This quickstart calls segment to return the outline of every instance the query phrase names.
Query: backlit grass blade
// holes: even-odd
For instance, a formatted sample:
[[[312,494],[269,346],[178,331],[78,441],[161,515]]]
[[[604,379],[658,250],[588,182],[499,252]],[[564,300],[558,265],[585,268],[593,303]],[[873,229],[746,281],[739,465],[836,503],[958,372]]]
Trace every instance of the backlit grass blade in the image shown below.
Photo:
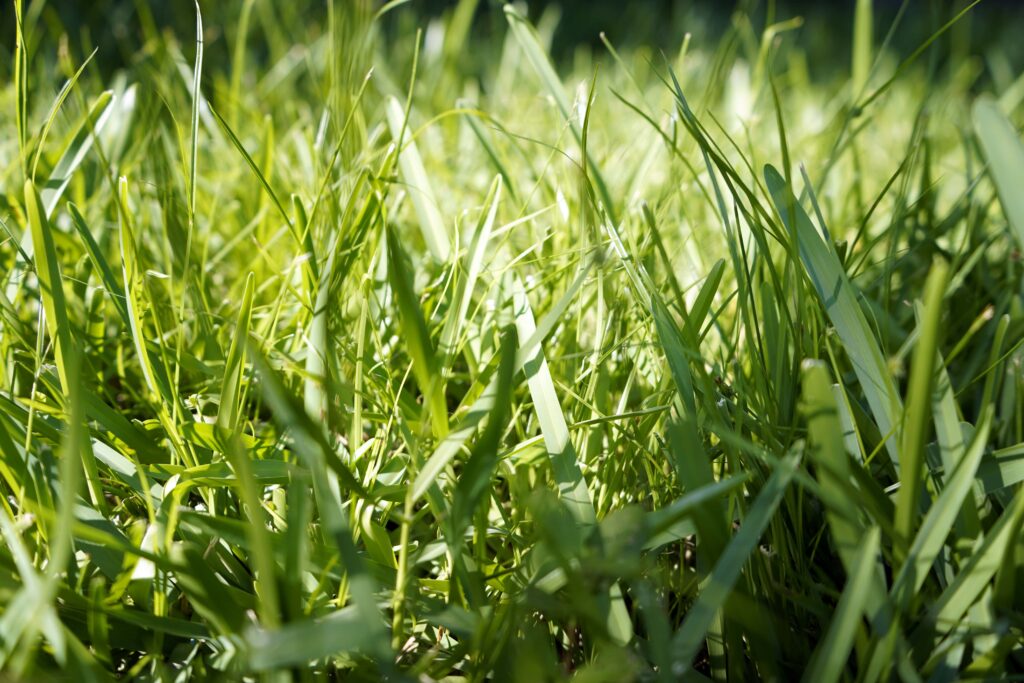
[[[92,53],[86,58],[78,69],[64,85],[59,92],[52,105],[36,143],[36,151],[32,163],[30,177],[32,181],[36,183],[38,166],[42,150],[52,125],[65,100],[78,81],[82,73],[95,55],[98,49],[94,49]]]
[[[106,126],[113,108],[114,98],[113,92],[108,90],[96,97],[71,140],[65,148],[40,192],[47,216],[51,216],[68,185],[72,176],[85,159],[97,138]]]
[[[173,402],[169,380],[162,364],[154,363],[149,352],[143,318],[143,310],[148,296],[144,291],[145,285],[138,257],[137,246],[128,196],[128,178],[122,177],[119,181],[119,192],[120,240],[124,294],[130,323],[130,331],[146,385],[153,396],[168,402]]]
[[[77,357],[80,352],[77,347],[68,313],[63,280],[53,235],[53,228],[46,216],[42,201],[32,181],[28,180],[25,184],[26,211],[34,243],[39,246],[35,256],[36,268],[47,329],[54,343],[54,353],[59,377],[65,396],[80,396],[79,372],[71,373],[69,355]],[[84,467],[88,491],[93,504],[103,511],[107,508],[95,458],[88,440],[82,437],[72,450],[74,457],[80,457]]]
[[[398,151],[398,162],[419,222],[424,239],[432,255],[436,261],[443,263],[448,260],[451,248],[447,228],[438,208],[437,202],[414,139],[405,139],[402,132],[407,130],[407,124],[402,106],[398,100],[392,97],[387,101],[387,115],[392,137],[401,147]]]
[[[516,8],[509,4],[504,7],[505,14],[512,32],[531,65],[540,77],[542,82],[554,100],[560,112],[571,128],[578,142],[583,143],[584,135],[581,124],[573,114],[562,84],[536,34],[536,30]],[[588,170],[612,223],[617,223],[616,206],[601,172],[588,151],[584,149]]]
[[[90,150],[96,137],[103,128],[109,117],[111,110],[112,92],[106,91],[96,98],[68,146],[64,149],[57,163],[52,170],[48,179],[39,191],[44,208],[44,213],[47,218],[51,217],[72,176]],[[20,242],[14,266],[6,277],[5,295],[12,301],[16,301],[23,273],[27,267],[26,257],[31,257],[35,247],[32,241],[31,231],[25,231]]]
[[[918,513],[918,505],[921,487],[924,479],[924,451],[932,399],[932,391],[936,357],[940,341],[940,323],[943,299],[948,278],[948,266],[941,260],[934,264],[925,284],[923,316],[913,357],[900,452],[901,457],[900,486],[897,498],[895,524],[897,532],[906,537],[910,538]]]
[[[440,439],[448,434],[448,415],[443,386],[439,373],[438,359],[413,287],[413,278],[409,268],[406,255],[390,227],[387,231],[388,276],[400,313],[400,319],[412,365],[412,369],[421,393],[425,396],[424,408],[429,414],[435,437]]]
[[[832,323],[836,329],[848,355],[882,436],[893,434],[886,442],[886,447],[895,465],[899,468],[900,423],[903,411],[902,403],[881,350],[857,300],[858,296],[834,253],[824,242],[808,216],[798,202],[780,174],[771,165],[764,168],[765,180],[779,214],[791,234],[795,235],[804,267]]]
[[[329,382],[328,374],[329,348],[329,325],[331,310],[331,293],[337,249],[332,249],[321,275],[316,283],[316,291],[313,301],[312,319],[309,327],[306,353],[304,389],[304,406],[307,413],[326,426],[329,398],[326,389]]]
[[[542,347],[538,346],[532,356],[524,360],[523,368],[542,434],[562,500],[578,524],[589,527],[597,521],[589,491],[579,466],[577,453],[571,441],[565,417],[560,404]],[[513,311],[519,340],[531,339],[536,330],[536,323],[523,284],[516,279],[513,284]]]
[[[1024,196],[1018,191],[1024,181],[1024,144],[1019,133],[1001,111],[993,98],[981,97],[975,103],[973,109],[973,122],[988,168],[989,173],[996,187],[1000,201],[1011,229],[1020,245],[1024,245]]]
[[[453,300],[457,306],[455,314],[449,317],[443,332],[439,350],[444,355],[446,364],[450,364],[461,335],[468,323],[466,319],[476,288],[477,282],[486,265],[485,261],[491,236],[501,199],[502,187],[501,176],[497,176],[492,184],[484,203],[485,209],[482,213],[470,240],[465,258],[464,275],[460,280]]]
[[[90,259],[97,270],[107,294],[122,318],[125,325],[130,326],[131,324],[125,298],[121,293],[124,289],[123,284],[118,281],[110,264],[77,207],[69,201],[67,208],[72,220],[72,224],[81,238]]]

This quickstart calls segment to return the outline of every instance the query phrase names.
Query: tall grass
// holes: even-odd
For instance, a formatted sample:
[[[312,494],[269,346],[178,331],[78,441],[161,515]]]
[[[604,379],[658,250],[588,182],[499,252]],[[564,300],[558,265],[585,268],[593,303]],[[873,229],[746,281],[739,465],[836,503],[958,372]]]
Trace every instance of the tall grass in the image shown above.
[[[53,41],[60,17],[14,0],[17,34],[0,98],[3,288],[0,295],[0,672],[17,679],[264,680],[904,680],[1009,679],[1024,676],[1024,376],[1021,371],[1024,146],[1017,126],[1024,87],[982,71],[954,34],[971,16],[967,6],[925,19],[910,2],[890,29],[860,0],[834,26],[852,26],[850,59],[836,58],[842,76],[810,75],[799,17],[737,13],[720,41],[685,35],[668,55],[642,45],[578,49],[571,70],[551,61],[553,10],[531,23],[523,7],[487,8],[462,0],[440,18],[423,20],[414,5],[327,2],[324,22],[263,0],[244,0],[215,53],[197,4],[194,36],[159,32],[139,2],[145,45],[109,77],[77,40]],[[892,39],[911,21],[934,22],[920,48],[902,52]]]

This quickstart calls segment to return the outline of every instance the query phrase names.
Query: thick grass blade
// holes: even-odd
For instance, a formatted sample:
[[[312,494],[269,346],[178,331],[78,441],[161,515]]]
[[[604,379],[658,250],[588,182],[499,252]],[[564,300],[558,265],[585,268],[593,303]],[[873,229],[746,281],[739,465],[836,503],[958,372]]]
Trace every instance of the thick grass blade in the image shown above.
[[[319,619],[309,619],[288,624],[278,629],[252,629],[246,632],[245,639],[248,668],[254,671],[277,671],[294,667],[304,667],[332,656],[369,650],[373,649],[373,629],[367,629],[359,611],[353,607],[345,607]]]
[[[1018,541],[1024,519],[1024,494],[1018,491],[1011,506],[1006,509],[995,524],[972,550],[968,559],[954,579],[930,607],[919,628],[920,634],[919,647],[927,651],[930,646],[929,629],[934,628],[940,633],[944,633],[960,624],[963,616],[990,585],[992,579],[1003,564],[1007,556],[1014,552],[1014,546]]]
[[[897,494],[895,524],[896,532],[906,538],[911,537],[918,514],[918,508],[921,486],[924,480],[924,453],[935,372],[935,361],[940,342],[940,325],[943,299],[948,278],[948,266],[940,260],[934,264],[925,284],[923,315],[912,362],[900,454],[901,458],[900,488]]]
[[[596,515],[587,485],[579,466],[577,453],[570,439],[567,423],[558,398],[542,347],[538,346],[537,351],[524,361],[523,367],[546,448],[550,458],[561,498],[578,524],[588,528],[596,523]],[[519,340],[530,340],[536,331],[536,323],[522,282],[516,279],[513,284],[513,311]]]
[[[976,102],[973,108],[974,125],[988,168],[989,173],[996,187],[1000,201],[1011,229],[1020,246],[1024,246],[1024,197],[1019,190],[1024,180],[1024,145],[1018,132],[991,98],[983,97]]]
[[[448,415],[444,392],[444,386],[439,373],[438,359],[413,287],[413,277],[409,268],[406,255],[390,227],[387,231],[388,276],[400,313],[400,321],[407,344],[407,349],[412,361],[412,369],[421,393],[425,396],[424,408],[429,414],[435,438],[442,439],[448,434]]]
[[[822,499],[828,510],[827,517],[832,537],[849,579],[859,570],[861,558],[861,545],[867,528],[861,517],[856,490],[853,485],[850,459],[845,449],[839,412],[826,367],[821,362],[805,361],[802,369],[804,410],[807,415],[811,446],[808,451],[815,466],[815,473],[821,488]],[[867,600],[867,606],[874,610],[880,603],[885,586],[881,576],[875,574]]]
[[[873,0],[857,0],[855,9],[853,29],[852,78],[851,83],[852,95],[854,99],[859,98],[864,91],[870,74],[872,61],[873,17]]]
[[[899,444],[901,440],[900,422],[903,414],[902,402],[877,341],[861,309],[854,289],[834,252],[823,241],[807,214],[800,205],[780,174],[771,165],[764,168],[765,180],[779,214],[791,234],[795,235],[804,266],[825,310],[836,329],[853,366],[880,432],[883,436],[893,434],[886,442],[886,447],[895,465],[899,469]]]
[[[68,316],[63,280],[53,237],[53,229],[45,213],[41,198],[30,179],[25,184],[26,212],[34,243],[40,247],[35,256],[36,268],[46,325],[50,336],[54,343],[54,353],[61,386],[66,396],[80,396],[78,373],[71,374],[69,354],[76,356],[80,353],[74,339],[71,322]],[[93,505],[102,511],[107,508],[95,458],[89,441],[83,437],[76,446],[77,452],[74,457],[81,457],[85,471],[87,488]]]
[[[925,580],[946,539],[964,501],[972,488],[975,476],[984,452],[992,422],[992,410],[989,406],[983,413],[970,444],[957,468],[947,480],[945,487],[931,506],[915,537],[907,556],[906,562],[894,580],[892,591],[899,605],[906,605]]]
[[[400,102],[392,96],[387,103],[387,117],[393,139],[402,147],[398,151],[398,160],[403,179],[410,192],[410,197],[425,241],[434,259],[441,263],[447,262],[451,249],[448,233],[420,155],[414,140],[404,140],[403,134],[407,126],[404,112]]]

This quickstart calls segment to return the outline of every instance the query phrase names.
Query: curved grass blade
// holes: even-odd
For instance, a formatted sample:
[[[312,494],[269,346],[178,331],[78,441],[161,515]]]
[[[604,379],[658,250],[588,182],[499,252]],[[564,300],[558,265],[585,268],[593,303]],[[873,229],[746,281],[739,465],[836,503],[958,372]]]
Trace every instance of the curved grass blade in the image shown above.
[[[40,247],[35,256],[36,269],[48,332],[54,343],[54,353],[60,382],[65,396],[79,398],[80,392],[78,371],[72,373],[71,364],[78,364],[69,357],[80,353],[72,333],[72,325],[68,315],[63,281],[50,223],[46,216],[42,201],[33,182],[29,180],[24,184],[26,212],[34,243]],[[83,434],[76,445],[76,458],[80,456],[85,470],[87,488],[92,502],[99,510],[106,510],[106,504],[95,458],[90,442]]]
[[[984,96],[976,102],[973,108],[974,125],[988,168],[989,173],[996,187],[1000,201],[1011,229],[1020,245],[1024,247],[1024,195],[1020,191],[1024,178],[1024,143],[1018,133],[993,99]]]
[[[876,339],[857,301],[857,295],[835,253],[824,243],[807,214],[802,208],[778,171],[769,165],[764,170],[765,180],[779,214],[790,233],[796,236],[801,259],[825,310],[837,331],[863,390],[880,432],[884,435],[893,434],[886,442],[886,448],[899,472],[900,423],[903,413],[902,402]]]
[[[579,466],[576,451],[570,439],[568,428],[553,382],[542,347],[538,345],[536,352],[522,363],[546,448],[550,458],[561,498],[578,524],[588,527],[596,524],[596,515],[587,485]],[[536,331],[536,323],[522,283],[517,277],[513,283],[513,311],[519,340],[530,340]]]

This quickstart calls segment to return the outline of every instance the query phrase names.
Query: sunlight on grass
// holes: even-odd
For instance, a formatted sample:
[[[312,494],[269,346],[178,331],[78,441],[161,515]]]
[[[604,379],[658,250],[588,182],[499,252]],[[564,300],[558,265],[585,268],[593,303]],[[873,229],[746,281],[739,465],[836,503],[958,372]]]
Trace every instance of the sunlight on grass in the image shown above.
[[[129,3],[140,43],[93,47],[89,31],[43,2],[13,1],[0,101],[0,259],[0,535],[0,678],[7,680],[392,680],[396,681],[999,680],[1024,676],[1024,267],[1024,148],[1017,54],[997,41],[975,50],[970,2],[929,13],[859,0],[802,16],[769,6],[714,15],[709,5],[653,18],[626,41],[621,29],[563,45],[574,12],[462,0],[436,15],[413,2],[183,3],[188,30],[161,25],[146,2]],[[812,36],[823,25],[849,49],[823,64]]]

